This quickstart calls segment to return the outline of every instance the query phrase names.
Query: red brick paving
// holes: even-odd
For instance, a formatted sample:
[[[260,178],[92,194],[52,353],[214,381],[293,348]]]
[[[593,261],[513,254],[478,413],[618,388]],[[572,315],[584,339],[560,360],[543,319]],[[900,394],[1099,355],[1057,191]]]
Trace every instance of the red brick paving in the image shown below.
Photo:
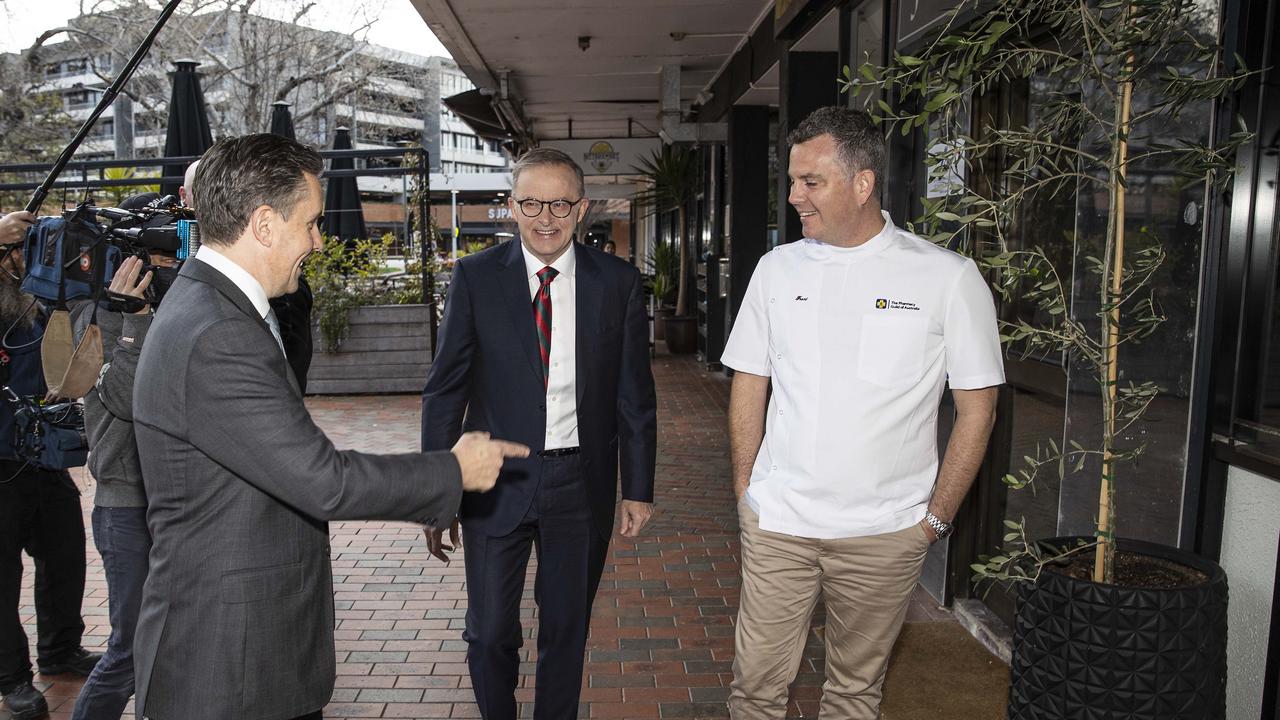
[[[654,364],[659,400],[658,512],[640,539],[615,538],[595,605],[580,717],[596,718],[725,718],[733,652],[733,624],[738,595],[737,522],[730,486],[725,428],[729,381],[721,375],[703,372],[691,359],[659,355]],[[448,567],[426,554],[420,528],[397,523],[348,522],[332,524],[338,679],[325,718],[476,718],[461,635],[466,603],[461,555]],[[416,396],[314,397],[307,400],[314,417],[340,447],[377,452],[402,452],[418,448],[419,400]],[[88,577],[84,607],[87,647],[100,649],[109,633],[105,587],[100,562],[90,540]],[[815,717],[822,679],[822,650],[818,632],[812,632],[792,695],[791,716]],[[522,610],[526,625],[520,690],[523,717],[531,717],[535,616],[530,581]],[[68,718],[81,683],[78,679],[39,677],[36,683],[47,693],[54,718]],[[909,615],[910,620],[949,620],[918,590]],[[34,613],[29,566],[20,613],[34,643]],[[73,475],[85,490],[86,527],[92,502],[92,477],[80,470]]]

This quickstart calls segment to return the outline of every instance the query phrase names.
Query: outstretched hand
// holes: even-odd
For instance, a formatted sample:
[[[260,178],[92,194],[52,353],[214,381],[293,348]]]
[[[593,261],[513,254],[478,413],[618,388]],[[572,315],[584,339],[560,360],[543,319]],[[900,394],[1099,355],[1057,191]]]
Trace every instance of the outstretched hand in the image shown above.
[[[463,490],[473,492],[486,492],[494,487],[504,459],[510,457],[527,457],[530,451],[528,447],[517,443],[491,439],[488,432],[470,432],[464,434],[455,445],[452,450],[460,466]]]

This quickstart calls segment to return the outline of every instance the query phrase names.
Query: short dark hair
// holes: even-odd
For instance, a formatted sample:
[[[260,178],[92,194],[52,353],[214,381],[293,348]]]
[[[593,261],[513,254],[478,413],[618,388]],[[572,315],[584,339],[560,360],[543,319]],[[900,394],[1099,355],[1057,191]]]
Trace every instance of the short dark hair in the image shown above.
[[[200,225],[202,243],[226,246],[234,243],[248,224],[251,213],[261,205],[269,205],[287,217],[304,197],[307,188],[305,174],[319,175],[323,167],[322,159],[314,149],[278,135],[264,133],[221,139],[201,157],[194,181],[200,189],[197,217]]]
[[[790,146],[809,141],[825,134],[830,135],[836,144],[839,158],[850,176],[862,170],[870,170],[875,176],[874,192],[878,190],[883,177],[885,162],[885,138],[878,127],[866,112],[837,106],[828,106],[815,110],[790,132],[787,139]]]
[[[535,148],[525,153],[517,160],[512,169],[512,189],[514,190],[519,177],[524,170],[534,166],[555,165],[570,169],[576,176],[580,196],[585,196],[585,184],[583,170],[569,155],[557,149],[551,148]]]

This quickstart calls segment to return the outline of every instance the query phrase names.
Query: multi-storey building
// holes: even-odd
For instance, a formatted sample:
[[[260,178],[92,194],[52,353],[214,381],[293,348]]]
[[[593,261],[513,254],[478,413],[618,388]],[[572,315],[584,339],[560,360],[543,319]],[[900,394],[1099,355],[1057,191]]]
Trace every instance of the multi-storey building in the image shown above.
[[[353,40],[347,36],[231,11],[171,18],[156,46],[131,79],[123,95],[100,118],[76,159],[106,159],[116,157],[157,157],[163,154],[172,61],[182,57],[197,60],[214,137],[266,130],[272,102],[282,99],[292,103],[298,140],[323,148],[331,146],[336,128],[348,127],[356,149],[395,148],[420,144],[429,150],[432,171],[449,175],[505,171],[510,162],[496,142],[480,138],[446,108],[441,100],[474,87],[450,58],[422,56]],[[40,76],[31,79],[38,89],[59,94],[67,113],[82,121],[97,103],[114,69],[123,66],[134,43],[102,29],[122,26],[112,14],[93,14],[73,18],[67,26],[80,29],[66,40],[40,48]],[[361,189],[375,199],[389,200],[403,189],[399,179],[361,178]]]

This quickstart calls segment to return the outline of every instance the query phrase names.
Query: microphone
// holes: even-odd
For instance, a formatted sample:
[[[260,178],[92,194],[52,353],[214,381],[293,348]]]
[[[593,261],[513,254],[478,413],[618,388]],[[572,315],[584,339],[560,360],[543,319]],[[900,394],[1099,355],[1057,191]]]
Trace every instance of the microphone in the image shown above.
[[[119,222],[131,220],[138,220],[142,218],[127,210],[112,208],[94,208],[94,213],[99,216],[115,222]]]

